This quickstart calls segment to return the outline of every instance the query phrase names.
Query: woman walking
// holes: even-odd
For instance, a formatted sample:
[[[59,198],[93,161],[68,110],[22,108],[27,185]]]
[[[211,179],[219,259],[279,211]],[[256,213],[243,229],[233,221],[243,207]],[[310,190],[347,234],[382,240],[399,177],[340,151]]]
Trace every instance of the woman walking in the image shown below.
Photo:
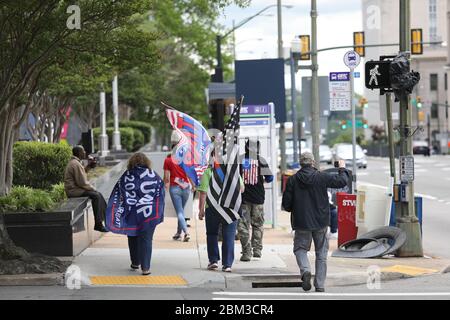
[[[107,212],[107,227],[112,233],[124,234],[128,236],[128,243],[132,270],[142,269],[142,275],[150,275],[150,271],[152,252],[152,242],[154,233],[157,225],[163,221],[164,217],[164,199],[165,193],[163,180],[151,168],[151,161],[142,153],[136,153],[129,159],[127,170],[118,181],[110,197]]]
[[[185,217],[184,209],[191,193],[195,188],[194,186],[181,166],[173,159],[172,154],[169,154],[164,161],[164,180],[166,187],[169,187],[170,196],[178,218],[177,232],[173,237],[174,240],[181,240],[183,231],[184,235],[183,241],[187,243],[190,239],[190,235],[188,231],[187,223]],[[172,151],[175,146],[176,145],[172,145]]]

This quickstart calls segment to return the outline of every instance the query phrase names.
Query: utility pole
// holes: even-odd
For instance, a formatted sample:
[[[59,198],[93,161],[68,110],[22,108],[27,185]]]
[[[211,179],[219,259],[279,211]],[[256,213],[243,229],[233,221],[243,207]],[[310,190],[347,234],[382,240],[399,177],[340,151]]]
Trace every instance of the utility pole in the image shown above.
[[[293,153],[294,163],[299,163],[298,150],[298,144],[297,146],[298,138],[297,115],[296,104],[296,78],[295,80],[296,72],[296,62],[294,57],[294,53],[291,47],[290,58],[291,80],[291,107],[293,127]]]
[[[320,156],[319,152],[320,140],[320,123],[319,118],[320,114],[319,97],[318,65],[317,38],[317,19],[318,15],[317,8],[317,0],[311,0],[311,48],[312,70],[312,83],[311,87],[312,93],[311,92],[312,102],[311,110],[312,124],[312,130],[313,152],[314,157],[316,161],[316,165],[319,170],[320,168]]]
[[[280,163],[281,175],[285,172],[287,168],[286,161],[286,139],[285,124],[281,121],[279,130],[280,134],[280,140],[279,140],[281,155],[281,165]],[[281,0],[277,0],[277,7],[278,39],[278,58],[283,58],[283,52],[282,29],[282,5]]]
[[[407,242],[397,251],[396,255],[402,257],[423,256],[423,252],[421,234],[419,222],[415,214],[414,183],[409,181],[406,185],[407,189],[406,192],[408,196],[408,202],[399,202],[400,210],[400,217],[397,213],[397,225],[407,234]],[[401,146],[400,151],[400,156],[412,156],[412,133],[411,135],[412,112],[410,102],[410,95],[403,97],[400,101],[400,142]],[[400,52],[410,52],[410,19],[411,13],[410,0],[400,0]]]
[[[386,109],[388,129],[389,135],[388,134],[389,145],[389,149],[390,169],[390,173],[393,184],[394,186],[397,182],[396,183],[395,164],[395,158],[394,139],[393,135],[394,129],[393,130],[392,108],[392,95],[390,92],[386,92]]]
[[[112,87],[113,103],[114,125],[113,139],[113,143],[112,147],[113,151],[119,151],[122,149],[121,146],[121,138],[119,128],[119,120],[118,99],[118,77],[119,76],[115,75],[113,80]]]

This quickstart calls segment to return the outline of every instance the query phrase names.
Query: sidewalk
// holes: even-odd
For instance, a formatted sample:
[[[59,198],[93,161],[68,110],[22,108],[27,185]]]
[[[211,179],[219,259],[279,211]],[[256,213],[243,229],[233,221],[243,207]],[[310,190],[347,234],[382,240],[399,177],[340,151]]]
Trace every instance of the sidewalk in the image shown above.
[[[144,277],[138,272],[130,271],[130,263],[126,236],[117,235],[109,233],[75,259],[73,264],[80,268],[84,285],[122,285],[174,287],[212,287],[218,289],[246,289],[258,286],[297,286],[299,282],[299,270],[292,249],[293,236],[290,231],[289,216],[286,212],[279,213],[279,225],[277,229],[266,228],[264,236],[264,248],[262,258],[246,262],[240,262],[240,242],[236,240],[235,259],[232,273],[205,270],[207,265],[206,236],[204,221],[191,220],[191,242],[172,241],[172,237],[176,230],[177,218],[166,218],[164,222],[158,226],[154,235],[151,276]],[[346,259],[329,257],[327,287],[344,286],[367,283],[369,268],[381,271],[381,280],[390,280],[439,273],[450,265],[450,261],[441,259],[421,258],[397,258],[391,257],[380,259]],[[330,254],[337,246],[337,240],[330,240]],[[311,253],[311,263],[314,267],[314,257]]]

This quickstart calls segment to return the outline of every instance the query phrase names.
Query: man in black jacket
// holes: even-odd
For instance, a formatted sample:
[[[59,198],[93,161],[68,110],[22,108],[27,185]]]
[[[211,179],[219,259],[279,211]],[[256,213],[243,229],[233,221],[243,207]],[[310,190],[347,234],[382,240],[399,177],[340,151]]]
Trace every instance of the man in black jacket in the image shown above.
[[[315,252],[316,256],[316,263],[314,285],[317,292],[324,292],[324,287],[327,269],[328,240],[327,235],[327,230],[330,223],[330,209],[327,190],[329,188],[341,188],[347,185],[349,175],[346,170],[344,161],[339,161],[339,171],[338,175],[332,175],[327,173],[319,172],[314,166],[315,162],[314,157],[311,153],[306,152],[301,155],[300,160],[301,169],[293,176],[289,178],[283,195],[282,206],[285,211],[291,212],[291,219],[292,229],[295,230],[294,247],[294,252],[300,269],[303,289],[308,292],[311,288],[311,268],[307,254],[310,249],[312,240],[314,241]]]

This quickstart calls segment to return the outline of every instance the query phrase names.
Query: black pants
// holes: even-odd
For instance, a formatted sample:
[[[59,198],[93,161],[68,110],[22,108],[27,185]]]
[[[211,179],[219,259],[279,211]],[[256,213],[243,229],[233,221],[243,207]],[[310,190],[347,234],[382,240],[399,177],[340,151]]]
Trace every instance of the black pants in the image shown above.
[[[95,222],[95,226],[102,226],[105,219],[105,214],[107,206],[106,202],[103,196],[100,192],[94,191],[87,191],[82,194],[83,197],[87,197],[91,198],[94,215]]]

